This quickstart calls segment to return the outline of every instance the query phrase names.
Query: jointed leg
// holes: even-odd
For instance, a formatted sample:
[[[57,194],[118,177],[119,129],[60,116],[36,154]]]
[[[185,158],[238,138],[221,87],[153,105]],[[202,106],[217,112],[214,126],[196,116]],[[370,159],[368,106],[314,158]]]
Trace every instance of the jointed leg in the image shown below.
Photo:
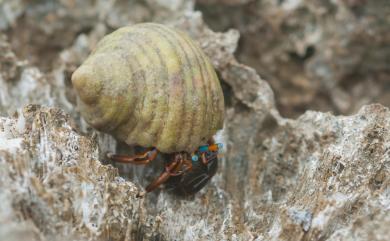
[[[201,156],[202,163],[205,165],[207,165],[208,161],[205,156],[205,153],[202,153]]]
[[[210,138],[207,143],[207,145],[204,145],[200,146],[196,152],[191,155],[193,155],[192,158],[195,158],[193,159],[198,160],[199,156],[203,164],[206,165],[208,164],[210,160],[215,159],[217,155],[220,148],[221,148],[222,144],[216,144],[213,138]]]
[[[169,173],[171,177],[172,176],[177,176],[181,175],[186,172],[192,169],[192,162],[188,160],[182,160],[180,164],[177,169],[172,172]]]
[[[180,155],[176,155],[173,161],[172,161],[168,164],[165,166],[165,170],[161,173],[159,177],[157,178],[151,183],[146,187],[146,192],[150,192],[154,190],[169,179],[170,178],[168,177],[181,175],[192,168],[192,164],[191,162],[187,160],[183,160],[182,156]],[[185,166],[185,169],[183,169],[183,166]]]
[[[168,180],[168,179],[171,175],[171,174],[175,169],[180,168],[180,167],[182,163],[178,158],[175,158],[174,160],[165,166],[165,169],[163,173],[162,172],[158,178],[157,178],[151,183],[146,187],[146,192],[150,192],[154,190],[163,183]]]
[[[110,153],[107,154],[107,157],[113,161],[121,163],[130,163],[138,165],[143,165],[147,164],[151,161],[155,159],[158,153],[157,149],[155,148],[152,149],[142,154],[134,155],[136,156],[118,155]]]
[[[189,160],[185,159],[183,162],[183,164],[185,167],[186,168],[181,171],[186,172],[192,170],[192,162]]]
[[[210,154],[209,155],[206,159],[206,153],[201,153],[201,160],[204,165],[207,165],[208,164],[210,160],[214,159],[218,154],[217,152],[213,152]]]

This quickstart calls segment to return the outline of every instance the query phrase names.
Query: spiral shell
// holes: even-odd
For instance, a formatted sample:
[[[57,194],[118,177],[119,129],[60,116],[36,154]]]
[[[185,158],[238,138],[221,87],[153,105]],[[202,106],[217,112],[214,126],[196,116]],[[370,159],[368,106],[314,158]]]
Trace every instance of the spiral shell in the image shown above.
[[[224,100],[220,84],[216,74],[208,59],[197,44],[185,34],[163,25],[151,23],[143,23],[119,29],[103,38],[88,58],[72,75],[72,82],[80,98],[79,107],[83,116],[88,123],[97,129],[111,134],[118,139],[130,145],[139,145],[145,147],[155,147],[162,152],[167,153],[183,151],[191,152],[214,135],[217,130],[222,128],[224,113]]]

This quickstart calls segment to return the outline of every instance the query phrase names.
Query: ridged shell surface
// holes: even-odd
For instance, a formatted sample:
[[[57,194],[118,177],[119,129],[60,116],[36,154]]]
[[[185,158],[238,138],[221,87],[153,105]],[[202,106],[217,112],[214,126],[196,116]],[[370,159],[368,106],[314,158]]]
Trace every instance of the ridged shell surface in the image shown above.
[[[97,129],[111,134],[118,139],[130,145],[139,145],[145,147],[155,147],[162,152],[167,153],[183,151],[193,152],[199,145],[203,144],[215,134],[217,130],[222,128],[224,113],[224,100],[220,84],[216,74],[208,59],[197,44],[185,34],[163,25],[151,23],[143,23],[119,29],[103,38],[88,58],[72,75],[72,83],[80,98],[79,105],[80,111],[87,122]]]

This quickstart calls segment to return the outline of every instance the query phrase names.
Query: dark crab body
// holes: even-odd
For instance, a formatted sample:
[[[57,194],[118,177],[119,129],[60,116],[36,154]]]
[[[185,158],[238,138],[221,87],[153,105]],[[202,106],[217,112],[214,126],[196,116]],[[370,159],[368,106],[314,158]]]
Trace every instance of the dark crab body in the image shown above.
[[[216,131],[222,128],[224,116],[224,98],[218,78],[209,60],[198,45],[185,34],[172,28],[159,24],[145,23],[121,28],[103,38],[88,58],[72,75],[72,83],[79,97],[78,106],[83,117],[89,124],[99,130],[110,134],[129,145],[134,145],[149,148],[149,152],[131,157],[110,154],[109,157],[114,161],[137,164],[146,164],[155,158],[158,152],[169,155],[164,171],[146,190],[151,191],[167,181],[180,192],[194,193],[203,187],[216,171],[218,149],[212,138]],[[200,149],[210,147],[209,151],[204,152]],[[191,159],[199,156],[199,163]]]
[[[192,195],[196,193],[202,189],[210,180],[215,174],[217,170],[218,166],[218,157],[216,153],[207,153],[205,158],[209,161],[205,164],[200,161],[192,161],[192,170],[184,173],[181,175],[172,177],[168,180],[166,184],[168,189],[181,196],[185,196]]]
[[[167,188],[177,194],[183,196],[193,195],[203,188],[216,173],[218,165],[218,154],[223,144],[215,144],[212,138],[207,145],[200,146],[196,151],[191,154],[184,152],[179,152],[168,154],[163,154],[165,161],[165,168],[161,175],[145,188],[147,192],[152,191],[165,182]],[[154,159],[155,159],[158,153],[157,149],[154,148],[143,154],[134,156],[132,157],[124,155],[117,155],[109,154],[108,156],[111,160],[122,163],[131,163],[139,165],[147,164]]]

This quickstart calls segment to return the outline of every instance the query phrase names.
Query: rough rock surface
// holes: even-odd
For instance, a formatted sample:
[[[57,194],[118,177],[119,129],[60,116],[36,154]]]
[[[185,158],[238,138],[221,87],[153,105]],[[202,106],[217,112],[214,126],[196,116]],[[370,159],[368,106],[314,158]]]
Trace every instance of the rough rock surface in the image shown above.
[[[0,238],[10,240],[47,240],[60,239],[84,240],[90,238],[97,238],[110,237],[115,240],[122,240],[126,236],[130,237],[134,225],[137,225],[143,212],[136,199],[137,189],[131,182],[127,182],[119,176],[117,170],[111,166],[102,166],[98,159],[98,148],[93,139],[79,135],[72,126],[72,122],[63,111],[53,108],[41,108],[35,105],[29,105],[18,116],[0,119],[0,182],[2,206],[0,212]]]
[[[193,1],[167,0],[127,1],[114,1],[41,1],[28,4],[22,1],[0,1],[0,49],[0,117],[0,161],[0,239],[15,240],[164,240],[390,240],[390,110],[379,104],[366,105],[352,116],[335,116],[330,113],[307,111],[295,120],[282,118],[279,114],[271,88],[252,68],[241,64],[234,57],[240,35],[246,33],[241,29],[215,33],[204,24],[201,13],[193,11]],[[181,199],[163,190],[154,192],[139,200],[136,196],[145,184],[161,172],[161,163],[157,161],[151,167],[112,166],[103,158],[106,151],[133,152],[131,148],[115,142],[112,137],[98,133],[87,126],[74,106],[75,98],[70,82],[70,75],[83,60],[101,37],[119,26],[141,21],[158,21],[173,25],[189,33],[203,48],[221,77],[227,107],[224,130],[217,137],[226,147],[219,164],[219,171],[208,186],[195,196]],[[255,1],[225,0],[212,2],[236,7],[245,5]],[[338,76],[338,69],[329,68],[327,74]],[[366,49],[356,42],[357,53]],[[240,60],[245,57],[243,50],[238,50]],[[350,4],[367,1],[342,1]],[[322,29],[324,22],[319,21],[317,28]],[[383,19],[382,8],[377,17]],[[264,75],[272,81],[274,76]],[[294,105],[294,99],[286,96]]]
[[[390,57],[390,50],[389,46],[390,36],[388,29],[390,22],[390,3],[386,0],[373,1],[363,0],[334,0],[330,1],[308,0],[254,0],[250,1],[242,0],[198,0],[197,8],[203,11],[206,21],[215,30],[223,31],[232,27],[240,31],[241,35],[240,45],[237,54],[239,60],[255,68],[261,76],[267,79],[275,92],[278,107],[283,116],[296,117],[308,109],[331,111],[337,114],[348,114],[355,113],[362,105],[375,102],[390,106],[390,71],[388,65]]]

